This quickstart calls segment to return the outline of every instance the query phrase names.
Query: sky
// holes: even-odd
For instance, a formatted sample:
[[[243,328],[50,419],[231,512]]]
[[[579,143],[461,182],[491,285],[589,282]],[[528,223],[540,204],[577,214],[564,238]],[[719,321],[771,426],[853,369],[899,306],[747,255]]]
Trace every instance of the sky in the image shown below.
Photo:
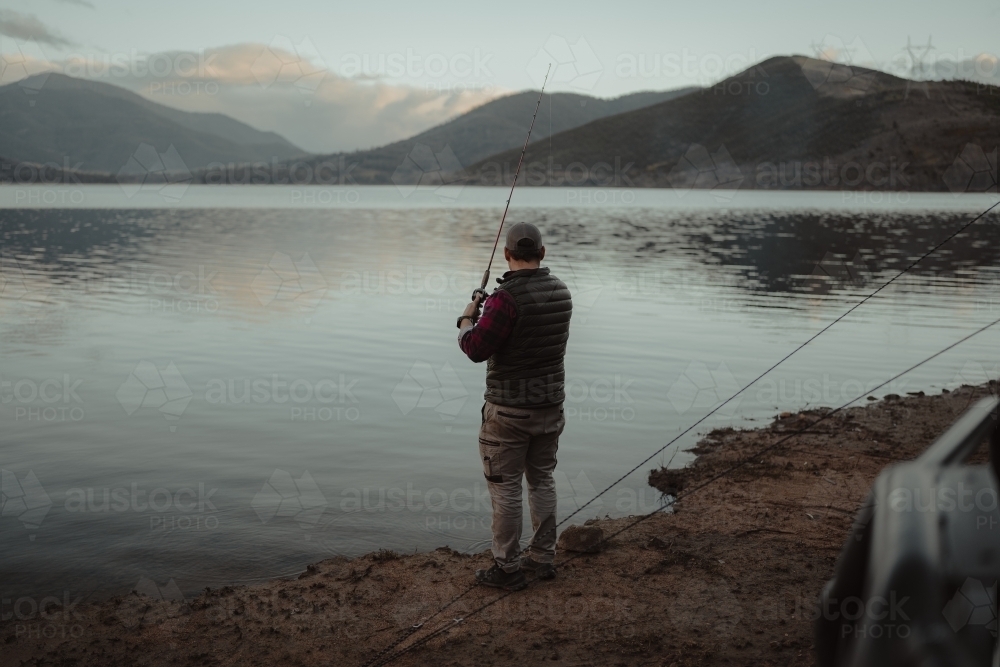
[[[686,2],[446,2],[289,2],[177,0],[167,3],[115,0],[0,0],[0,55],[48,61],[70,73],[129,87],[156,101],[186,110],[222,111],[262,129],[276,130],[310,151],[362,148],[409,136],[507,92],[540,87],[548,63],[555,65],[547,89],[610,97],[640,90],[662,90],[689,85],[708,85],[775,54],[801,54],[877,67],[903,75],[912,69],[913,60],[961,62],[998,51],[995,28],[1000,22],[1000,2],[981,0],[953,2],[844,0],[834,3],[807,0]],[[156,53],[161,71],[151,74],[143,68]],[[100,66],[113,62],[130,64],[111,74]],[[8,67],[1,78],[8,83],[20,70]]]

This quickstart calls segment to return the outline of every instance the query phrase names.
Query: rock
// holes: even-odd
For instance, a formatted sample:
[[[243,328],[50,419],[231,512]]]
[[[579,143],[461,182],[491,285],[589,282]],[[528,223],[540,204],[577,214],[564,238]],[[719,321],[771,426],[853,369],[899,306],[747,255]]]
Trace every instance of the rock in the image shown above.
[[[900,396],[898,394],[894,394],[890,393],[892,394],[888,394],[883,398],[888,401],[892,401],[899,400]]]
[[[676,497],[684,488],[686,471],[683,469],[663,469],[651,471],[648,481],[650,485],[662,492]],[[589,526],[589,521],[584,523]]]
[[[602,545],[601,543],[604,537],[603,530],[596,526],[571,526],[562,532],[558,540],[558,549],[565,551],[574,552],[595,553],[599,552]]]
[[[658,536],[654,536],[646,543],[646,548],[655,549],[665,549],[669,548],[670,544]]]
[[[786,419],[790,418],[794,415],[790,412],[783,412],[779,414],[779,419],[783,420]]]

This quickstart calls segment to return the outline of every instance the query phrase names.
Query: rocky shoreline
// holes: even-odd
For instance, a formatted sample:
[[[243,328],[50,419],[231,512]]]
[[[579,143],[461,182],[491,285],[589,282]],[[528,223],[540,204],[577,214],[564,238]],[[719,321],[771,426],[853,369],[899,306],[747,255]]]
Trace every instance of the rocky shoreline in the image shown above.
[[[994,384],[928,396],[892,397],[840,412],[811,428],[827,408],[782,415],[767,426],[752,430],[716,429],[696,447],[697,460],[683,470],[655,470],[649,475],[652,486],[679,497],[674,513],[658,513],[606,541],[596,553],[560,551],[558,578],[503,597],[497,590],[469,586],[474,569],[488,565],[488,552],[468,556],[444,547],[428,553],[404,555],[383,551],[352,559],[334,558],[311,565],[297,578],[206,591],[193,600],[156,600],[137,592],[63,612],[56,603],[36,619],[0,621],[0,665],[304,665],[363,665],[451,599],[458,600],[397,646],[402,649],[443,624],[452,628],[394,661],[395,665],[694,665],[699,664],[810,665],[815,663],[812,647],[812,615],[815,598],[830,575],[853,516],[877,473],[893,462],[915,457],[977,399],[998,387]],[[607,537],[637,521],[631,517],[588,521],[578,540],[599,529]],[[803,428],[804,432],[759,457],[755,454]]]

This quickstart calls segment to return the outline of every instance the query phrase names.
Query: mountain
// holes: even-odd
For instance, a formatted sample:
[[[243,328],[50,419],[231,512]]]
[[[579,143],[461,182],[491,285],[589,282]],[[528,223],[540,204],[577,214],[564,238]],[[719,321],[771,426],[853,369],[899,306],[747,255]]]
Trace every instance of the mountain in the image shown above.
[[[8,159],[25,162],[65,164],[83,171],[101,171],[115,173],[126,165],[142,144],[148,144],[165,153],[172,144],[184,167],[193,171],[212,162],[225,163],[282,160],[306,153],[275,133],[261,131],[221,114],[184,112],[158,104],[117,86],[74,78],[56,73],[46,73],[0,87],[0,149]]]
[[[997,188],[997,147],[1000,142],[1000,88],[963,81],[918,82],[859,67],[850,67],[800,56],[773,57],[709,88],[650,106],[600,119],[531,144],[526,155],[525,183],[533,185],[604,185],[689,188],[741,188],[964,191]],[[515,149],[496,154],[465,169],[466,183],[487,185],[508,184],[521,151]]]
[[[497,152],[522,146],[538,99],[538,91],[527,91],[496,99],[453,119],[410,138],[370,150],[310,157],[302,161],[319,173],[318,165],[333,165],[331,173],[336,173],[339,164],[357,184],[417,183],[424,172],[424,160],[428,159],[446,172],[471,164]],[[538,140],[563,131],[580,126],[595,120],[683,96],[699,89],[691,87],[661,92],[639,92],[612,99],[604,99],[569,93],[557,93],[544,96],[532,135],[533,139]]]

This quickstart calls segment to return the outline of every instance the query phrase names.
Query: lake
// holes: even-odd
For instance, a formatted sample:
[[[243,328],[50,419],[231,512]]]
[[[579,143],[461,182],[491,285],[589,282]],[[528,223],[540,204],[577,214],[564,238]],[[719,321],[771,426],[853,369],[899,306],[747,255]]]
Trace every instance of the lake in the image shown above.
[[[129,590],[143,579],[188,596],[204,588],[293,574],[321,558],[386,549],[411,552],[444,546],[475,552],[489,547],[489,501],[476,448],[486,366],[470,363],[457,348],[455,321],[485,269],[507,191],[483,187],[429,189],[246,187],[125,190],[116,186],[0,187],[0,463],[4,504],[0,524],[0,593],[6,600],[48,594],[100,597]],[[574,310],[567,361],[567,426],[560,444],[557,482],[563,518],[994,201],[990,196],[871,194],[523,189],[516,191],[508,220],[534,222],[544,231],[548,265],[573,290]],[[572,519],[650,512],[662,499],[645,481],[650,468],[689,463],[688,449],[711,427],[756,427],[783,410],[867,400],[872,387],[1000,315],[1000,228],[995,214],[979,222]],[[1000,331],[990,330],[875,394],[934,391],[997,376]]]

